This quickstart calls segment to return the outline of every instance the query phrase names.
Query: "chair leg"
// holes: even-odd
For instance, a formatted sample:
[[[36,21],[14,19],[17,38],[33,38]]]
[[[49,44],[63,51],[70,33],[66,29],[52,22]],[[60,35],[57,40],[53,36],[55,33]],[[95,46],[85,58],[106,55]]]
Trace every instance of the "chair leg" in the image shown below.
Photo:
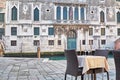
[[[94,80],[96,80],[96,73],[94,73]]]
[[[81,75],[81,80],[84,80],[84,75]]]
[[[109,80],[109,73],[107,71],[107,80]]]
[[[65,75],[64,80],[66,80],[67,74],[65,72]]]
[[[91,80],[93,80],[93,74],[91,74]]]
[[[75,80],[77,80],[77,76],[76,75]]]
[[[73,78],[75,77],[71,76],[71,80],[73,80]]]

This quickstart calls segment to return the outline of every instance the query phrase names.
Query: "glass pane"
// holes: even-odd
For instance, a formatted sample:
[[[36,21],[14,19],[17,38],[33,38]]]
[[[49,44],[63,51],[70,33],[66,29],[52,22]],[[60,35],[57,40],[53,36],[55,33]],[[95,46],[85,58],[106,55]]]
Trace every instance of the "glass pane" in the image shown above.
[[[104,12],[102,10],[100,13],[100,22],[104,22]]]
[[[68,38],[76,38],[76,33],[73,31],[69,31],[67,35]]]
[[[4,13],[0,13],[0,22],[4,22]]]
[[[34,35],[39,35],[39,27],[35,27],[34,30]]]
[[[38,8],[35,8],[34,13],[34,21],[39,21],[39,12]]]
[[[89,28],[89,35],[93,35],[93,28]]]
[[[39,40],[34,40],[34,46],[39,46],[40,45]]]
[[[50,35],[54,35],[54,28],[49,28],[48,31],[49,36]]]
[[[118,37],[120,34],[120,28],[118,28]]]
[[[82,40],[82,44],[85,45],[86,44],[85,40]]]
[[[14,40],[11,41],[11,46],[16,46],[17,44],[18,43]]]
[[[105,35],[105,28],[101,28],[101,35]]]
[[[16,27],[12,27],[11,30],[11,35],[17,35],[17,28]]]
[[[17,20],[17,8],[14,6],[12,9],[12,20]]]
[[[61,40],[58,40],[58,45],[61,45]]]
[[[73,20],[73,8],[71,6],[69,9],[69,20]]]
[[[67,20],[67,7],[64,7],[63,10],[63,20]]]
[[[81,11],[81,20],[84,20],[84,8],[82,6]]]
[[[5,33],[5,29],[4,28],[0,28],[0,39],[2,39],[2,35],[6,34]]]
[[[117,23],[120,23],[120,12],[118,12],[117,15]]]
[[[50,45],[54,45],[54,40],[49,40],[48,43]]]
[[[78,13],[78,7],[76,7],[75,10],[74,16],[75,20],[78,20],[79,16]]]
[[[106,40],[101,40],[101,44],[104,45],[106,44]]]
[[[57,7],[57,20],[61,20],[61,7]]]
[[[93,45],[93,40],[89,40],[89,45]]]

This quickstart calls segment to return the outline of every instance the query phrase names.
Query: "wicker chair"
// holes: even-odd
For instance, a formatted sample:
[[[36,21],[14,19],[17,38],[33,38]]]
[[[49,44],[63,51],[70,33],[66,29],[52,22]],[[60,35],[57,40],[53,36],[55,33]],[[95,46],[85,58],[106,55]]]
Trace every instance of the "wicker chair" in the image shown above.
[[[115,62],[116,74],[116,80],[120,80],[120,50],[113,50],[114,62]]]
[[[108,58],[109,50],[102,50],[98,49],[96,50],[95,51],[94,56],[102,56],[106,57],[106,60]],[[103,68],[95,68],[97,69],[93,69],[93,71],[95,74],[98,73],[102,73],[103,72]],[[107,74],[107,79],[109,80],[109,75],[108,70],[107,72],[104,68],[104,72],[108,73]]]
[[[67,66],[65,74],[65,80],[66,80],[67,74],[74,76],[75,76],[75,80],[77,80],[77,76],[81,76],[81,80],[85,79],[84,78],[84,74],[82,74],[83,67],[82,69],[82,67],[78,67],[78,62],[76,54],[76,51],[74,50],[65,50],[65,56],[67,60]]]

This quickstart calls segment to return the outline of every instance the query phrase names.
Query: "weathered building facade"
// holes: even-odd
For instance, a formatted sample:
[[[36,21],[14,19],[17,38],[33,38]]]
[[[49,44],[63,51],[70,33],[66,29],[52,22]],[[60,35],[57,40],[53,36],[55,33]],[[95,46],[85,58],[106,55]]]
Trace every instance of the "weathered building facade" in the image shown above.
[[[0,56],[4,55],[3,54],[3,49],[4,43],[3,45],[4,42],[2,40],[2,35],[4,35],[5,31],[5,14],[6,8],[5,3],[6,5],[6,0],[0,0]]]
[[[36,52],[38,46],[39,48],[40,46],[41,52],[45,52],[64,51],[64,49],[75,49],[78,51],[93,50],[98,48],[105,49],[103,48],[113,49],[113,44],[116,39],[119,38],[120,34],[120,24],[119,26],[120,20],[120,10],[119,1],[113,0],[6,0],[5,29],[5,36],[2,37],[3,42],[4,40],[5,46],[5,52]]]
[[[2,35],[4,35],[5,22],[5,14],[6,8],[5,3],[6,5],[6,0],[1,0],[3,1],[0,0],[0,39],[2,39]]]

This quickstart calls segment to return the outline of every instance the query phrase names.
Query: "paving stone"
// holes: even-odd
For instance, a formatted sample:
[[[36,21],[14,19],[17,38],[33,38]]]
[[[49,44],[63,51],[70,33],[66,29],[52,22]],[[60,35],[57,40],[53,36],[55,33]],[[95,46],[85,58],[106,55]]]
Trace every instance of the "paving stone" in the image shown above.
[[[10,75],[8,73],[4,73],[0,76],[3,77],[8,77]]]
[[[17,74],[19,74],[19,76],[29,76],[30,75],[28,71],[21,71]]]
[[[11,58],[7,57],[9,58],[0,57],[0,80],[64,80],[64,76],[66,67],[66,60],[59,60],[57,61],[45,59],[44,61],[44,58],[39,59],[35,58]],[[110,76],[110,80],[115,80],[115,67],[113,58],[108,58],[108,62],[110,66],[109,74]],[[97,74],[97,80],[102,80],[102,74]],[[91,80],[91,76],[87,75],[85,75],[85,80]],[[67,77],[67,80],[69,80],[75,77],[71,77],[69,74]],[[104,80],[106,80],[106,75],[104,72]],[[79,76],[78,79],[79,80],[81,80]]]
[[[17,76],[15,77],[9,77],[8,80],[17,80]]]
[[[3,76],[5,77],[0,76],[0,80],[8,80],[8,75],[7,77]]]
[[[28,76],[18,76],[18,80],[28,80]]]
[[[36,76],[29,76],[28,79],[31,80],[38,80],[38,77]],[[42,80],[42,79],[41,78],[41,80]]]
[[[38,78],[38,80],[46,80],[46,78],[42,75],[37,76]]]

